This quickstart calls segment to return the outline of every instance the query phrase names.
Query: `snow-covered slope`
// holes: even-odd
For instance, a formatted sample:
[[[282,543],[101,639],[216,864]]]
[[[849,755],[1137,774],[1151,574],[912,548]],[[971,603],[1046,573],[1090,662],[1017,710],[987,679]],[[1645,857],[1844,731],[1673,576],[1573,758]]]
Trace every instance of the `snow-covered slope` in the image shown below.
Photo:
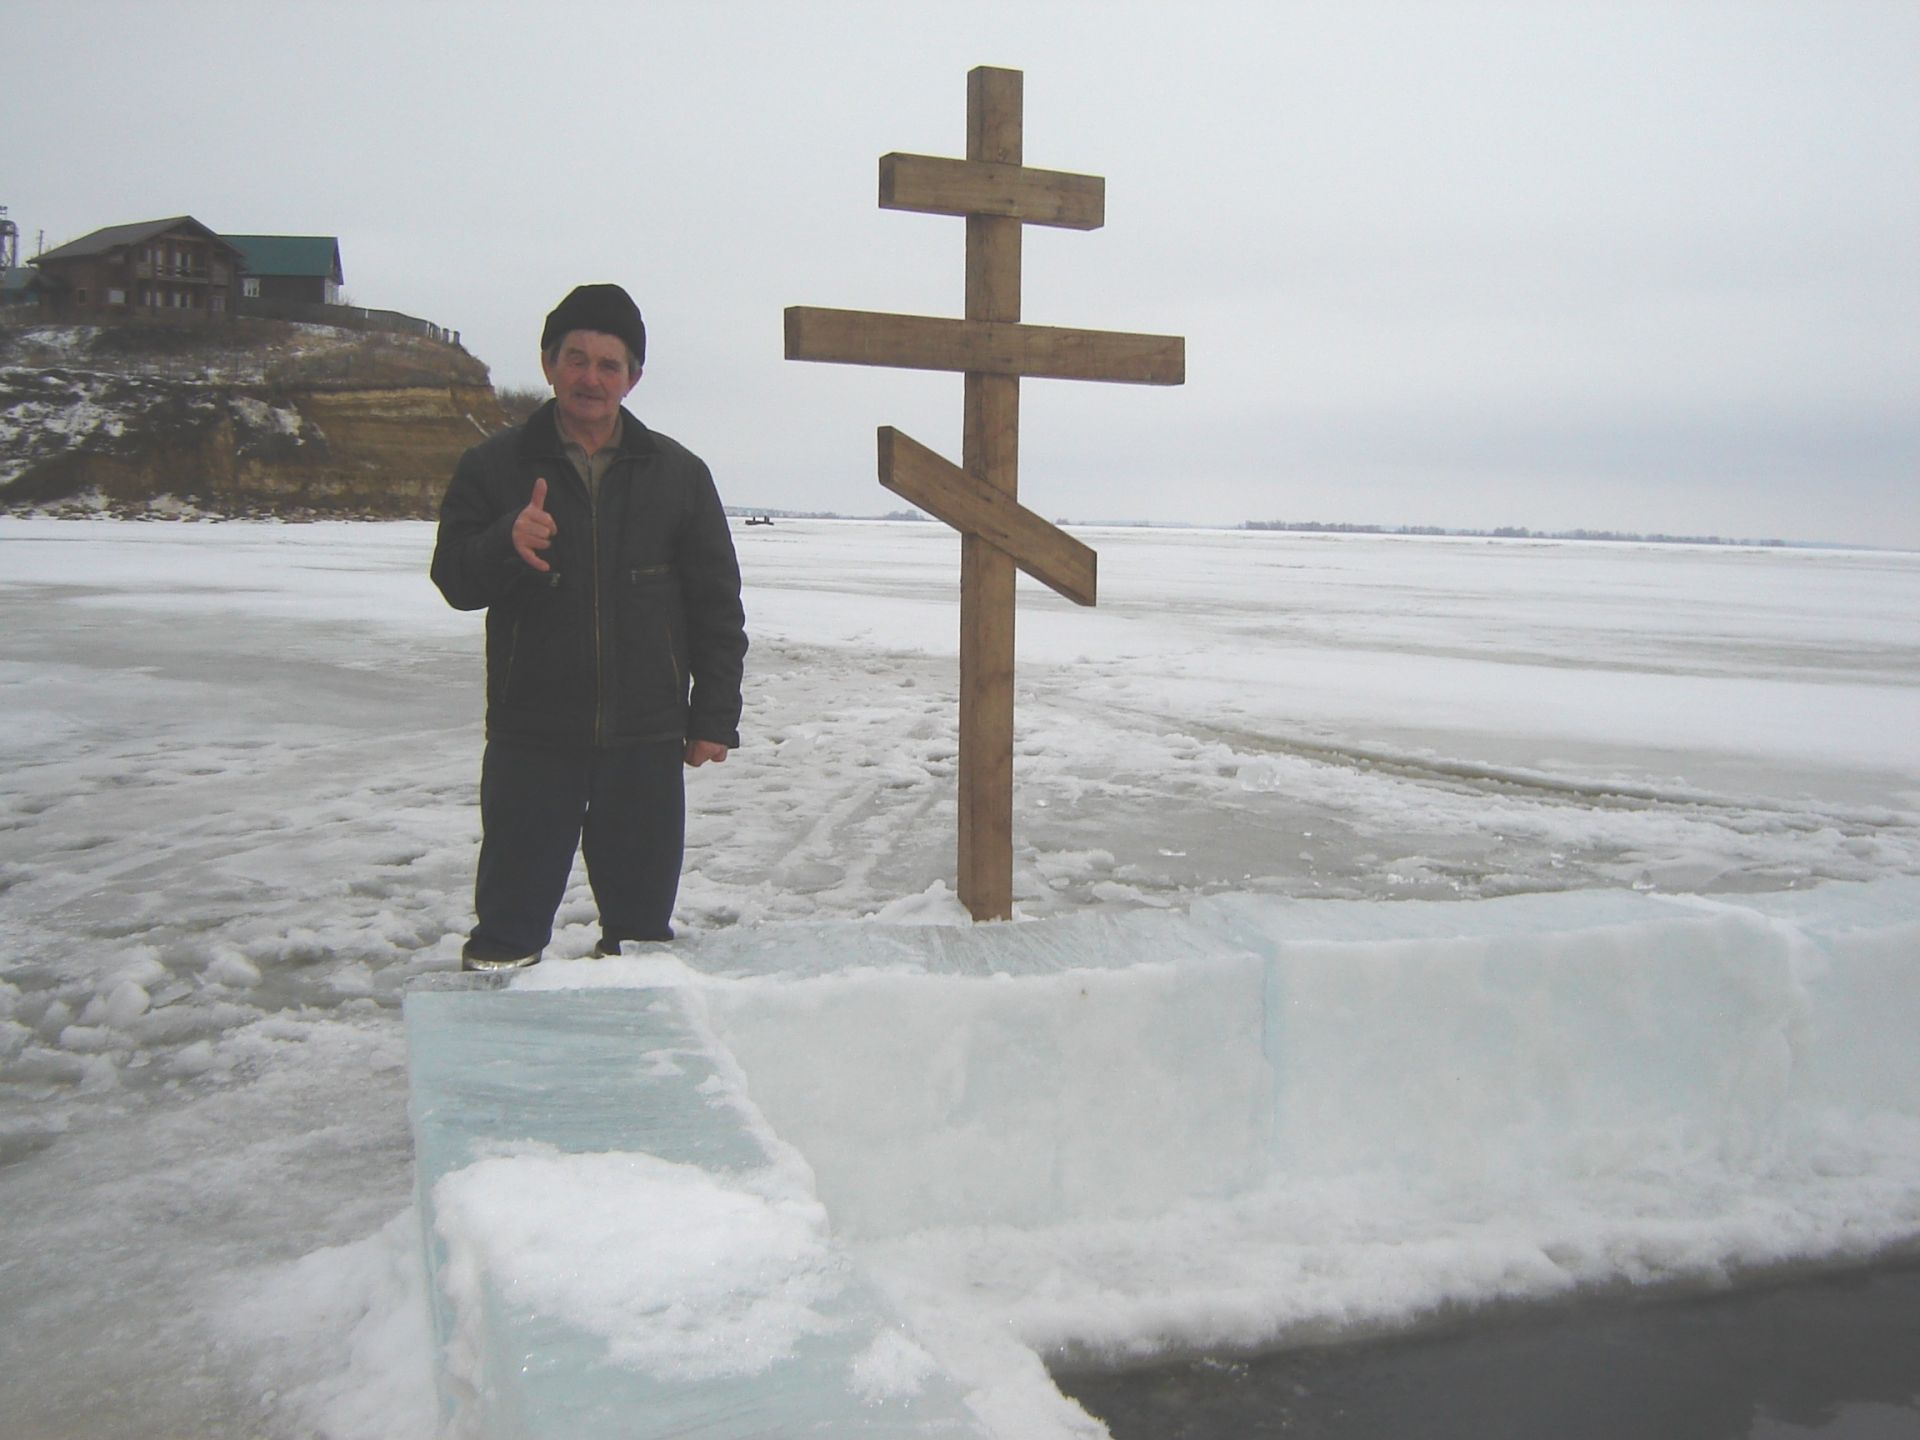
[[[417,516],[431,514],[461,451],[504,422],[483,366],[455,346],[407,335],[359,332],[318,325],[250,319],[195,329],[140,325],[0,327],[0,509],[54,512]]]

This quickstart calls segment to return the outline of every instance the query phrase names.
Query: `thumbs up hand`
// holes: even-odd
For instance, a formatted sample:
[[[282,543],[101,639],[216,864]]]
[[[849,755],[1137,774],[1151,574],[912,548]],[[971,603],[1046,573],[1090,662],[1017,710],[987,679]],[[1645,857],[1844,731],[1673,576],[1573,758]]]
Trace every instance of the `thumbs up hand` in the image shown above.
[[[530,502],[516,517],[512,529],[512,544],[523,562],[537,571],[546,572],[551,566],[537,553],[548,549],[558,526],[544,508],[548,484],[543,476],[534,480]]]

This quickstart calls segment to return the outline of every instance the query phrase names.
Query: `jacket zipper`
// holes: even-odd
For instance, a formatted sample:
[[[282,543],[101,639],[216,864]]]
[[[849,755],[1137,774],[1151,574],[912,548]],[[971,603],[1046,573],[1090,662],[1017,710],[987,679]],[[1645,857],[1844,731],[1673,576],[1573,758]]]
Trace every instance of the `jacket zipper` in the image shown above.
[[[591,486],[588,486],[589,500],[589,537],[592,556],[591,579],[591,617],[593,629],[595,672],[595,748],[604,748],[606,704],[605,695],[601,608],[601,563],[598,544],[598,517]]]

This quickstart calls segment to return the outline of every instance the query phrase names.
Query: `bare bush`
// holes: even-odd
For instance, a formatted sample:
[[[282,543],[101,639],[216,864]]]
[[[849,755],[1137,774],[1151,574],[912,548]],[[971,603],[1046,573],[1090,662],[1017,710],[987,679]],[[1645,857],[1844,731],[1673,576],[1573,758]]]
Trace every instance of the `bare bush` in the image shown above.
[[[549,397],[549,391],[536,387],[501,386],[496,388],[496,396],[509,421],[515,424],[524,423]]]

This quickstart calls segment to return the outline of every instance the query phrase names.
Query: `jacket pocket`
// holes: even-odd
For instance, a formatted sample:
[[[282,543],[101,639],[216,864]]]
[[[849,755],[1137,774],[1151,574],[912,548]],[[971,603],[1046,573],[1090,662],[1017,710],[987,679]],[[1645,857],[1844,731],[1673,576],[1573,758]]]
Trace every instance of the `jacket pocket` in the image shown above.
[[[651,733],[678,726],[686,689],[686,650],[683,608],[677,570],[670,564],[623,567],[617,579],[612,691],[616,699],[615,727],[637,733]]]
[[[580,589],[556,574],[551,580],[527,584],[511,608],[498,651],[490,665],[490,700],[520,712],[592,714],[592,677],[591,628]]]

